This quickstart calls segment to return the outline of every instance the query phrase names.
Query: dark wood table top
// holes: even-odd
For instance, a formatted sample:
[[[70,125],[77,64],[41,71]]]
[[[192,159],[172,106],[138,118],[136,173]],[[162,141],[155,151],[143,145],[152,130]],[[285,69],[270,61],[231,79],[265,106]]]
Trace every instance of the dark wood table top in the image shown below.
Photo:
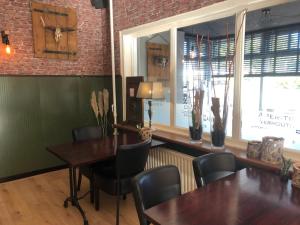
[[[114,157],[116,153],[117,146],[121,145],[138,143],[142,141],[139,136],[136,132],[122,132],[117,135],[108,136],[101,139],[90,140],[86,141],[79,142],[67,143],[59,145],[47,147],[47,150],[52,153],[65,162],[69,165],[75,167],[94,163],[100,161],[108,159]],[[151,144],[151,148],[155,148],[164,144],[164,142],[153,139]]]
[[[208,185],[204,188],[200,188],[146,210],[145,215],[153,224],[166,225],[262,225],[300,225],[300,190],[292,186],[290,181],[286,182],[282,182],[278,176],[272,173],[263,170],[252,168],[248,168]]]

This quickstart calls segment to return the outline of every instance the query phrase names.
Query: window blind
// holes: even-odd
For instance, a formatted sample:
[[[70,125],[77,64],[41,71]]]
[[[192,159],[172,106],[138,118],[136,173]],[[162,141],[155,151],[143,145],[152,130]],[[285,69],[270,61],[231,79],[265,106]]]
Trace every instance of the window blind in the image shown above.
[[[300,75],[300,62],[299,58],[300,50],[300,24],[265,30],[249,32],[246,33],[245,40],[244,75],[249,77],[264,76],[296,76]],[[186,35],[184,45],[184,69],[198,71],[203,76],[210,77],[210,67],[208,61],[208,57],[207,53],[208,47],[207,41],[203,40],[201,48],[200,67],[198,62],[199,52],[197,45],[195,36]],[[226,55],[228,51],[227,46],[227,41],[225,37],[212,39],[211,52],[211,56],[213,71],[213,75],[216,77],[225,77],[228,73],[228,65],[226,65]],[[234,51],[234,39],[231,35],[230,40],[230,44],[229,55],[232,55]],[[191,56],[192,50],[195,54],[193,59]]]
[[[256,32],[247,33],[245,37],[245,48],[244,71],[244,76],[288,76],[299,75],[299,45],[300,25],[293,25],[279,28],[275,28]]]

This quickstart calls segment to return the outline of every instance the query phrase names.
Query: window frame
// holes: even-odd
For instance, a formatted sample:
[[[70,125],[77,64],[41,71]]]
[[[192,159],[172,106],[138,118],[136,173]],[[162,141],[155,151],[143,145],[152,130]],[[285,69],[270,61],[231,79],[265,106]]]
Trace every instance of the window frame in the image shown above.
[[[137,51],[137,39],[144,36],[167,31],[170,31],[170,89],[171,93],[170,106],[170,126],[166,126],[155,124],[155,126],[161,129],[178,133],[188,135],[187,129],[180,128],[175,126],[175,109],[176,105],[175,101],[176,85],[177,40],[177,30],[183,27],[220,19],[231,16],[235,16],[235,36],[238,32],[238,30],[241,26],[241,31],[236,48],[237,53],[235,59],[234,77],[235,79],[234,85],[233,108],[233,118],[237,118],[232,123],[232,138],[226,138],[226,144],[237,148],[246,149],[247,141],[241,139],[241,84],[243,77],[244,48],[246,19],[242,16],[246,8],[248,12],[260,9],[290,2],[290,0],[229,0],[217,3],[189,12],[170,17],[146,24],[120,31],[119,33],[120,41],[120,58],[122,82],[123,110],[123,122],[126,118],[126,76],[138,76],[137,67],[138,62]],[[295,158],[295,154],[300,158],[299,150],[287,149]],[[204,134],[203,139],[210,139],[209,134]]]

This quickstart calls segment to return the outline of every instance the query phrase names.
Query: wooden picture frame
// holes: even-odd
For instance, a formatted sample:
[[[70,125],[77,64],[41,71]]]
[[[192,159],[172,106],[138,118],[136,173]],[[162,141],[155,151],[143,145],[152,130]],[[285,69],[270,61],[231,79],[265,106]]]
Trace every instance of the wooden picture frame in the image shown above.
[[[147,54],[147,71],[148,81],[169,81],[170,77],[170,48],[169,44],[163,44],[147,42],[146,44]]]
[[[75,60],[78,58],[77,39],[77,17],[75,9],[55,6],[53,5],[36,2],[31,2],[32,20],[33,31],[34,51],[34,56],[39,58],[60,59]]]

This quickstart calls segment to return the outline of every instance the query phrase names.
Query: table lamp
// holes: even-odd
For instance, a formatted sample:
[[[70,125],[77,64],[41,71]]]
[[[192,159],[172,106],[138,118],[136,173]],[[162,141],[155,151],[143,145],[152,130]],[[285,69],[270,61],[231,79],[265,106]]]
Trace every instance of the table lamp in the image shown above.
[[[139,98],[144,99],[148,99],[148,103],[149,109],[148,108],[149,122],[149,126],[151,129],[152,108],[151,110],[152,104],[152,99],[164,99],[163,86],[161,82],[152,82],[148,81],[146,82],[140,82],[137,93],[136,97]]]

